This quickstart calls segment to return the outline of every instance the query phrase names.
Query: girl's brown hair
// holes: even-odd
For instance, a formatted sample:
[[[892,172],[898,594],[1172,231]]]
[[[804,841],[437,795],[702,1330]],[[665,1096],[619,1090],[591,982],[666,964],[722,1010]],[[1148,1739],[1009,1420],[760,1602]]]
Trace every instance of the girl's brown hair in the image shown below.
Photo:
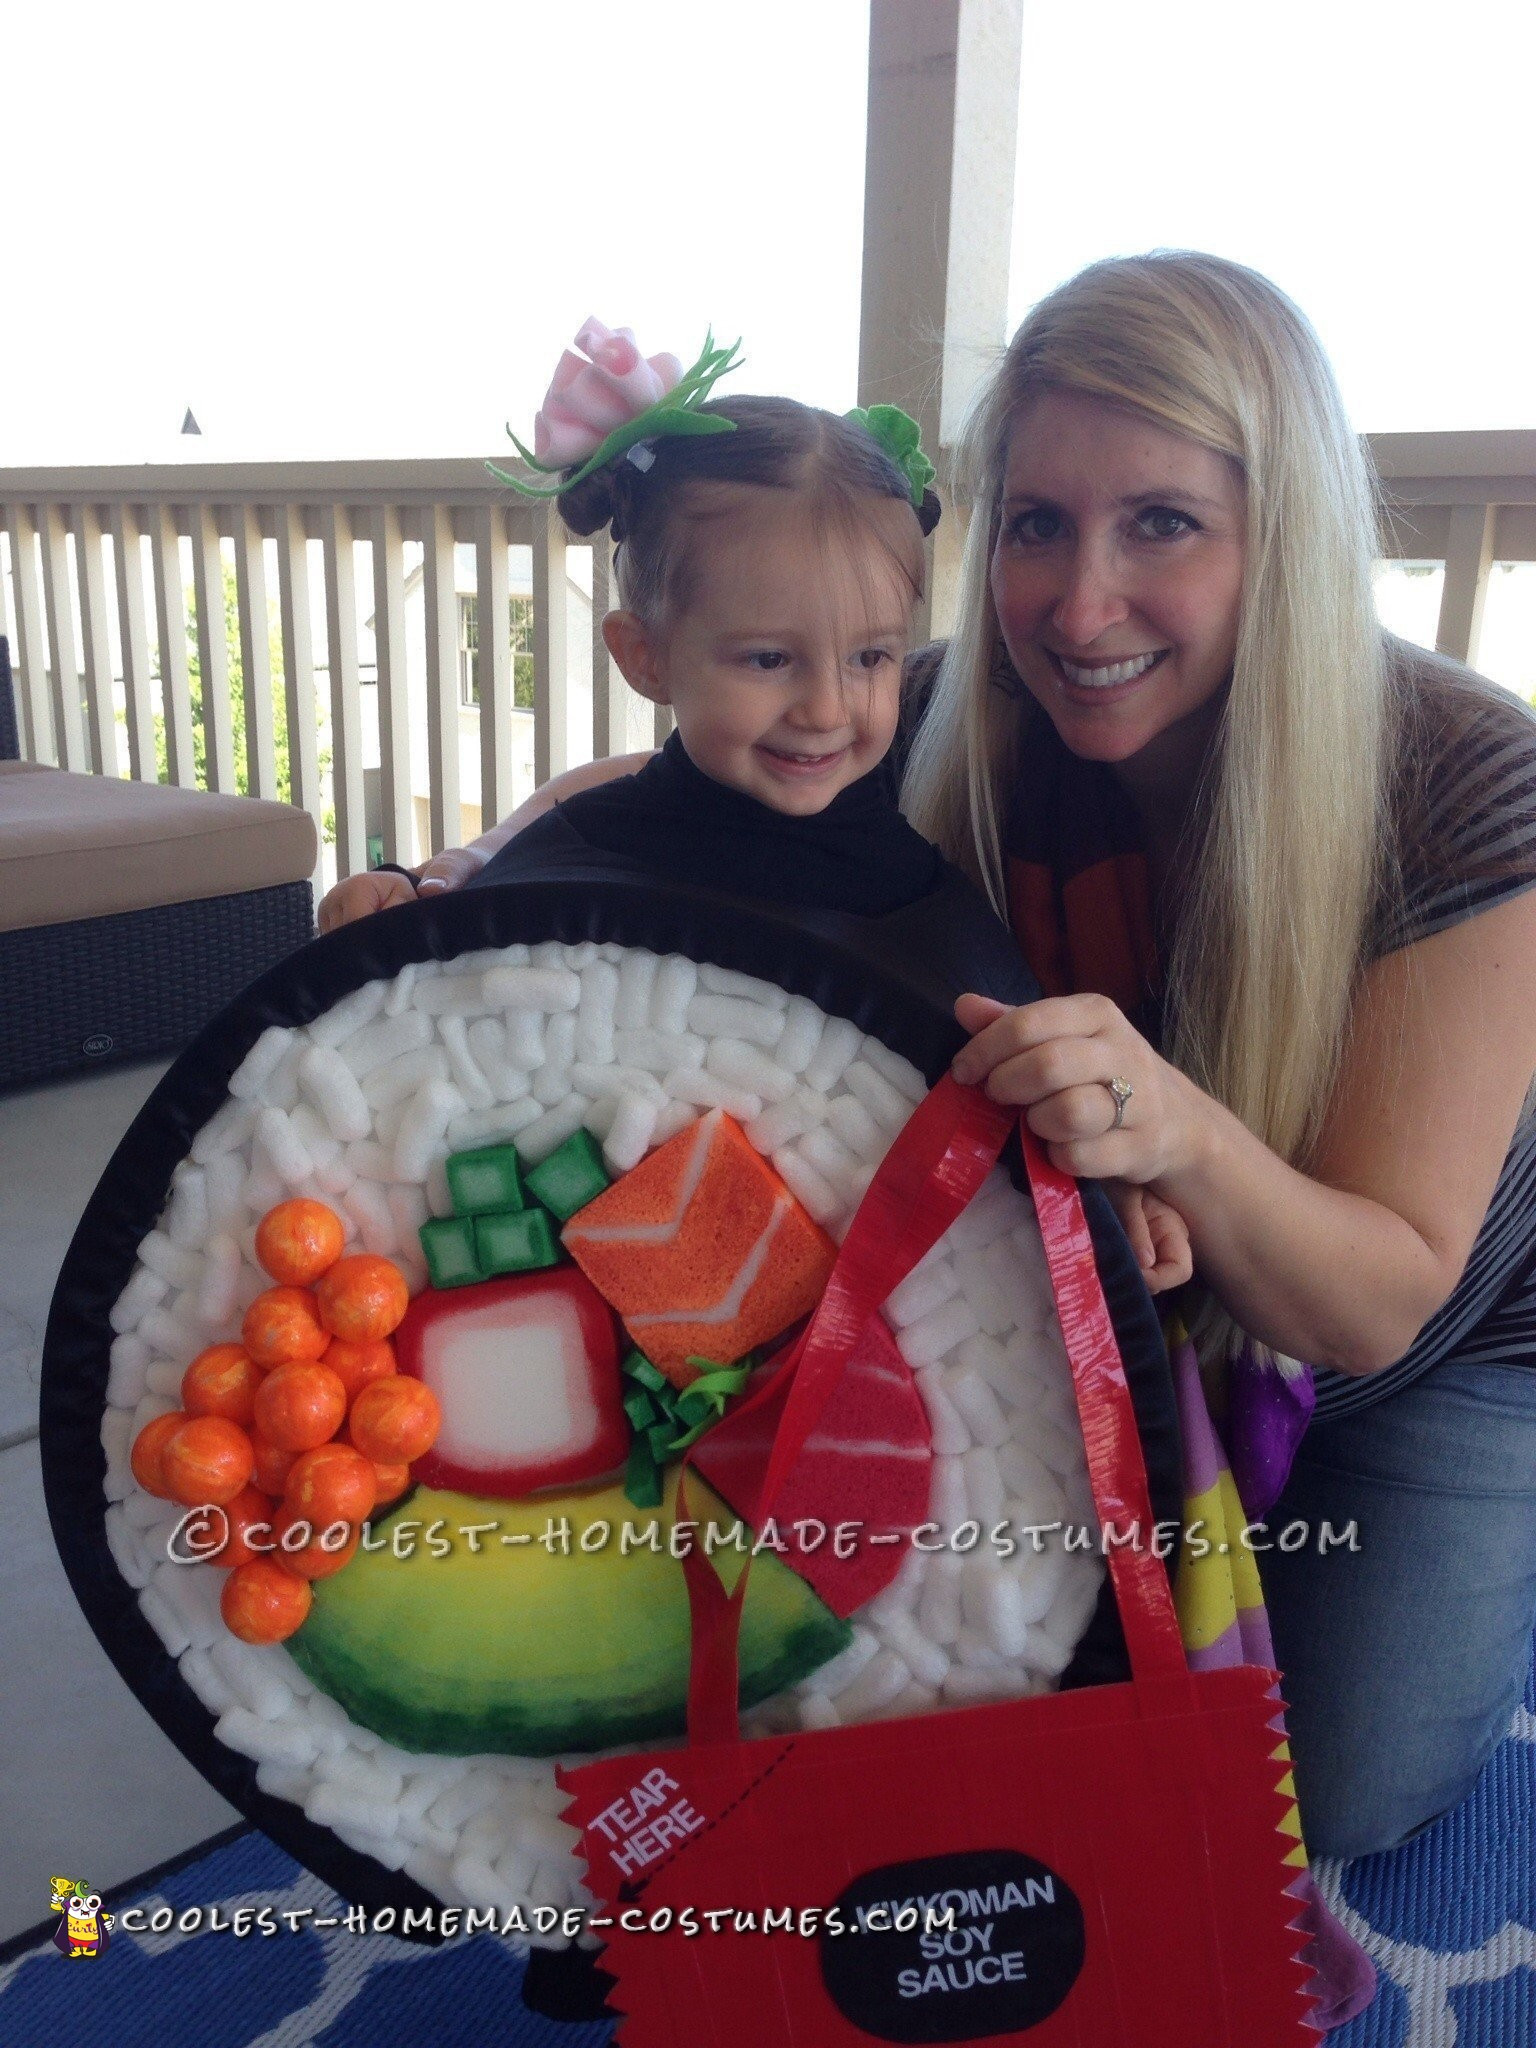
[[[616,567],[620,604],[655,626],[687,606],[692,592],[691,557],[684,530],[709,519],[708,486],[757,486],[803,492],[812,499],[814,517],[846,527],[858,523],[859,500],[873,497],[912,500],[907,478],[871,434],[852,420],[784,398],[747,396],[705,403],[697,411],[733,421],[732,433],[666,436],[646,445],[653,461],[643,470],[627,458],[615,461],[560,495],[557,504],[571,532],[583,537],[609,528],[618,547]],[[930,491],[914,514],[924,535],[938,519],[938,500]]]

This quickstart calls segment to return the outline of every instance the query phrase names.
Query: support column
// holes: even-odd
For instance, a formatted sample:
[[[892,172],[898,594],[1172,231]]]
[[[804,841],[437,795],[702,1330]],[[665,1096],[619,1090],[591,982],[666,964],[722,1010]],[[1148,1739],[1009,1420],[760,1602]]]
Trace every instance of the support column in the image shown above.
[[[872,0],[858,402],[900,404],[920,422],[924,445],[936,459],[947,515],[935,536],[927,630],[940,634],[949,628],[963,533],[948,491],[950,455],[974,393],[1006,340],[1007,301],[1016,159],[1023,0]]]

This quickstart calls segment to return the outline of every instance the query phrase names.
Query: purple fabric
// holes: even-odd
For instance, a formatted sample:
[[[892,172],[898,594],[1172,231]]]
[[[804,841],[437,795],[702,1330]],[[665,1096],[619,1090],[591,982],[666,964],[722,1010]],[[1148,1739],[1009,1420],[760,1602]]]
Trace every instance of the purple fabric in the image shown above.
[[[1226,1436],[1230,1468],[1245,1511],[1252,1520],[1264,1516],[1283,1492],[1298,1445],[1312,1416],[1316,1399],[1311,1368],[1304,1367],[1292,1378],[1258,1357],[1247,1342],[1228,1367]]]

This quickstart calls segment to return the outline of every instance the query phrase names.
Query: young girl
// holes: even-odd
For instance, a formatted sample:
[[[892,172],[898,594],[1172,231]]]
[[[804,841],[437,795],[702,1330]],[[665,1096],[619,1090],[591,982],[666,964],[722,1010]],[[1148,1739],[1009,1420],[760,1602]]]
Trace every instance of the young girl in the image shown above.
[[[939,514],[931,492],[916,507],[909,478],[865,425],[782,398],[744,397],[695,409],[731,422],[732,431],[656,439],[645,468],[621,455],[560,494],[560,512],[576,535],[612,530],[620,606],[602,624],[607,648],[636,692],[673,710],[676,732],[644,767],[558,803],[470,871],[466,886],[489,886],[584,852],[656,877],[747,899],[859,919],[902,919],[901,952],[944,984],[945,1001],[982,986],[1005,1000],[1020,971],[1012,940],[969,883],[899,813],[888,755],[897,734],[903,668],[924,577],[923,538]],[[1114,1183],[1108,1189],[1153,1291],[1188,1280],[1187,1239],[1176,1213],[1153,1197]],[[341,884],[321,905],[321,930],[411,897],[416,879],[402,870],[376,871]]]

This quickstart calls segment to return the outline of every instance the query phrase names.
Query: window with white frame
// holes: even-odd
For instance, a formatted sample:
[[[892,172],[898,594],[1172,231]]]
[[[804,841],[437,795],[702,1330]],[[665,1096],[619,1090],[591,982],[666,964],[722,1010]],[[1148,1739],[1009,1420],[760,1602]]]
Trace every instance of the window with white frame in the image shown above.
[[[519,708],[533,708],[534,644],[534,598],[515,595],[509,599],[509,646],[513,685],[513,704]],[[461,707],[477,708],[480,701],[478,596],[473,593],[461,594],[458,601],[458,651],[459,697]]]

